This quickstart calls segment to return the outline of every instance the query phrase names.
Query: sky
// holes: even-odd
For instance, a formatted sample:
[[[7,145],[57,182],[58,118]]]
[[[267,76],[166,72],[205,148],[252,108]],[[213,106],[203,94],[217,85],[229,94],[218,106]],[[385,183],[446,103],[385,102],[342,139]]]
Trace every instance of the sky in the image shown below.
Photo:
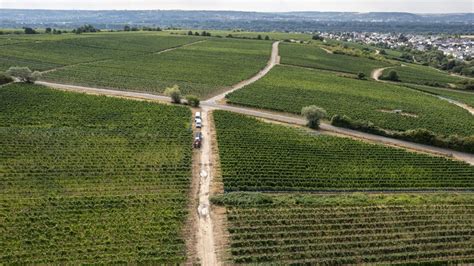
[[[140,10],[155,9],[168,10],[172,9],[189,10],[227,10],[250,11],[276,12],[293,11],[339,11],[362,12],[384,11],[389,12],[432,13],[474,13],[474,0],[213,0],[128,0],[0,0],[0,8],[44,9],[72,9],[95,10],[113,9],[118,10],[126,9],[131,10]]]

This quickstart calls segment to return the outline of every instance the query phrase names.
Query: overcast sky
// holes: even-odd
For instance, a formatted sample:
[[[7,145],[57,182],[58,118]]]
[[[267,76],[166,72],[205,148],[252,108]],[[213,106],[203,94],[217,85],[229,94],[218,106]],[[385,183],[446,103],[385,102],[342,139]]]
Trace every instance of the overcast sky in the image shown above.
[[[452,13],[456,12],[469,13],[474,13],[474,0],[213,0],[129,0],[0,0],[0,8],[55,9],[168,9],[197,10],[229,10],[252,11],[339,11],[365,12],[376,11],[399,12],[428,13]]]

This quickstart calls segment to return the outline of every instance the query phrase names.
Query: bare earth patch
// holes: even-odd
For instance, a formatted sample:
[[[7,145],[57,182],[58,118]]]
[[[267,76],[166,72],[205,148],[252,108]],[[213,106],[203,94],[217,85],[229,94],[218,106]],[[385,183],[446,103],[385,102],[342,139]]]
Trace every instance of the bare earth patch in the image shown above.
[[[378,111],[386,113],[398,114],[403,116],[415,118],[418,118],[418,115],[411,113],[404,112],[400,110],[391,110],[385,109],[382,109],[378,110]]]

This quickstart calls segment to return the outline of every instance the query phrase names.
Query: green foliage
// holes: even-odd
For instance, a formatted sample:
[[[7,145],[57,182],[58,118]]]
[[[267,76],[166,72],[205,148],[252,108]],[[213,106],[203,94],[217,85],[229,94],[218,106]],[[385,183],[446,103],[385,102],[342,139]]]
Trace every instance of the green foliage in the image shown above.
[[[365,80],[366,79],[366,75],[362,72],[360,72],[357,74],[357,78],[361,80]]]
[[[415,65],[412,64],[385,70],[383,74],[382,79],[389,79],[388,76],[392,71],[396,71],[399,77],[399,81],[409,83],[439,87],[449,87],[449,84],[457,84],[463,81],[465,79],[455,76],[451,76],[449,73],[425,66]]]
[[[362,120],[353,120],[349,117],[345,115],[344,116],[334,115],[331,120],[331,124],[335,126],[343,127],[361,131],[393,138],[402,139],[410,141],[429,145],[442,147],[461,151],[470,153],[474,153],[474,136],[463,137],[456,135],[451,135],[447,136],[443,135],[438,135],[431,131],[426,129],[420,128],[398,132],[392,132],[381,128],[368,121]]]
[[[177,103],[177,104],[181,103],[181,92],[179,88],[179,86],[175,85],[172,87],[166,88],[164,92],[165,95],[171,97],[173,103]]]
[[[470,136],[474,135],[474,120],[469,112],[450,103],[405,87],[377,82],[362,81],[338,76],[318,71],[285,66],[277,66],[267,76],[253,84],[228,95],[228,101],[231,103],[292,113],[299,114],[303,106],[316,105],[325,109],[330,117],[337,114],[342,115],[348,115],[355,120],[367,120],[384,129],[398,131],[421,128],[425,128],[439,135],[449,135]],[[393,112],[393,110],[402,110],[402,113]]]
[[[400,81],[399,78],[398,73],[396,71],[392,70],[391,70],[386,77],[382,76],[382,79],[385,79],[391,81],[396,81],[394,82]]]
[[[312,106],[303,107],[301,113],[306,119],[308,122],[307,126],[310,128],[314,129],[318,129],[320,124],[320,120],[326,117],[327,116],[327,112],[323,109],[314,105],[310,105]]]
[[[369,76],[373,69],[389,66],[391,64],[384,62],[362,57],[358,57],[340,54],[330,54],[318,47],[313,45],[299,45],[282,43],[280,47],[281,63],[291,65],[320,69],[356,74],[362,72],[367,76]]]
[[[194,95],[187,95],[186,98],[188,105],[190,105],[192,107],[199,107],[200,103],[200,101],[198,97]]]
[[[28,67],[11,67],[7,70],[6,74],[9,76],[16,78],[21,82],[29,83],[33,83],[37,80],[42,76],[40,72],[36,71],[32,72]]]
[[[215,111],[214,116],[216,127],[221,169],[225,192],[240,191],[249,191],[286,192],[343,191],[348,190],[369,191],[428,190],[473,190],[474,167],[462,162],[410,152],[385,146],[369,144],[345,138],[311,134],[306,131],[265,123],[253,118],[222,111]]]
[[[53,81],[88,85],[125,90],[145,91],[162,94],[165,88],[177,84],[184,95],[193,94],[201,97],[205,97],[222,88],[230,86],[248,78],[257,73],[266,65],[271,52],[271,43],[245,40],[229,40],[215,38],[164,53],[149,53],[121,58],[117,56],[110,60],[68,67],[47,74],[45,78]],[[191,37],[173,37],[175,38],[184,39],[189,41]],[[200,40],[193,38],[193,42]],[[90,40],[83,40],[87,43]]]
[[[410,88],[437,95],[441,96],[458,101],[462,103],[464,103],[472,107],[474,107],[474,92],[463,91],[457,90],[451,90],[427,86],[410,84],[406,84],[405,86]]]
[[[186,249],[183,228],[187,216],[188,196],[191,176],[192,138],[189,128],[191,113],[187,108],[159,104],[61,92],[26,84],[14,84],[1,88],[0,93],[0,164],[2,168],[0,178],[1,187],[0,206],[1,227],[0,242],[0,264],[156,264],[165,265],[184,264],[186,260]]]
[[[8,83],[13,82],[13,79],[8,75],[6,73],[0,72],[0,85],[2,85]]]
[[[284,195],[272,196],[253,193],[255,195],[230,193],[217,199],[226,205],[231,258],[229,264],[306,264],[310,265],[395,264],[422,264],[426,262],[443,264],[472,262],[472,240],[474,216],[473,195],[430,194],[418,195],[409,194],[377,195],[352,194],[346,195],[298,195],[290,196]]]

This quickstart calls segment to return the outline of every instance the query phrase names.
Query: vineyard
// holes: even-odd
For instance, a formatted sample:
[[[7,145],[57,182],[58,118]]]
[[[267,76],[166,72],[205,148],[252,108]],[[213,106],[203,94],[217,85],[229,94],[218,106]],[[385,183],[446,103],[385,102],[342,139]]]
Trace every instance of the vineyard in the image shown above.
[[[474,262],[474,197],[470,194],[431,194],[417,195],[409,194],[375,195],[354,194],[340,195],[289,195],[277,196],[257,194],[231,193],[213,198],[213,203],[226,206],[231,257],[228,263],[245,264],[265,263],[319,265],[376,264],[425,264],[470,263]]]
[[[300,191],[339,191],[356,190],[360,191],[441,190],[474,190],[474,167],[462,162],[410,152],[403,150],[337,137],[311,134],[305,131],[266,123],[240,115],[217,110],[214,114],[223,182],[225,191],[270,191],[279,192]]]
[[[464,103],[472,107],[474,107],[474,92],[456,90],[452,90],[440,88],[437,88],[428,86],[411,84],[405,84],[407,87],[426,92],[432,94],[442,96],[459,102]]]
[[[186,259],[184,224],[187,216],[188,198],[191,175],[191,148],[192,138],[190,128],[191,113],[189,109],[158,104],[60,92],[33,85],[16,84],[3,87],[0,92],[0,264],[98,264],[121,263],[183,264]]]
[[[453,76],[446,72],[441,71],[433,68],[417,65],[412,64],[408,65],[404,65],[404,66],[387,69],[383,72],[383,76],[387,76],[390,71],[395,70],[399,76],[401,82],[410,83],[440,87],[448,87],[450,83],[454,85],[461,82],[465,79],[464,78]]]
[[[12,66],[26,66],[34,70],[42,71],[68,65],[81,63],[98,61],[106,59],[122,59],[159,51],[189,43],[199,40],[199,38],[189,37],[165,36],[154,34],[109,34],[85,35],[63,35],[67,37],[57,37],[54,35],[41,35],[34,38],[27,36],[17,37],[13,39],[5,37],[0,37],[0,43],[4,44],[0,50],[0,71],[5,70]]]
[[[113,60],[76,66],[49,73],[45,79],[59,82],[104,87],[111,87],[116,89],[146,91],[157,93],[163,92],[166,87],[176,84],[181,87],[181,91],[185,94],[189,93],[204,97],[221,89],[232,85],[250,77],[256,73],[266,65],[271,51],[271,42],[238,40],[213,39],[165,53],[133,57],[125,60]]]
[[[400,86],[345,78],[315,70],[304,69],[286,66],[277,66],[267,76],[255,83],[243,89],[229,94],[227,98],[230,103],[298,114],[303,106],[316,105],[326,109],[330,117],[336,114],[349,116],[353,119],[368,120],[380,127],[391,130],[403,131],[409,129],[424,128],[439,134],[457,134],[461,136],[469,136],[474,135],[474,121],[471,114],[467,111],[437,98]],[[401,110],[405,115],[392,112],[394,110]]]
[[[282,64],[292,65],[312,68],[357,74],[362,71],[368,78],[373,69],[389,66],[391,65],[385,62],[374,60],[367,58],[336,54],[330,54],[318,47],[314,45],[286,44],[282,44],[280,47],[281,61]]]

